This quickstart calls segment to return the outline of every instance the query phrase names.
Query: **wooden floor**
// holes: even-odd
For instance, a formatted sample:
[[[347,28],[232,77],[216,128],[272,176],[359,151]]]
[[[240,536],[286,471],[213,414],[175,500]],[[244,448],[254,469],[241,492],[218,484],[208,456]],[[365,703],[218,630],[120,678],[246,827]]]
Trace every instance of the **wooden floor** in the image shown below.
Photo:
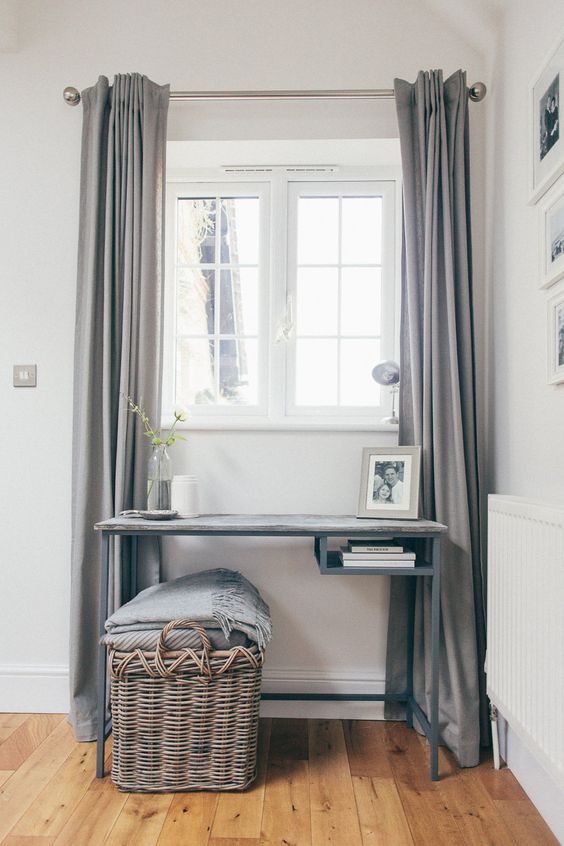
[[[494,772],[488,759],[474,769],[459,770],[448,753],[441,752],[441,782],[429,782],[425,744],[417,734],[400,723],[321,720],[262,720],[260,729],[259,776],[254,786],[243,794],[214,794],[140,795],[119,793],[108,778],[94,779],[95,744],[76,744],[63,715],[0,715],[0,846],[171,846],[392,846],[410,844],[469,846],[539,846],[558,843],[509,771]]]

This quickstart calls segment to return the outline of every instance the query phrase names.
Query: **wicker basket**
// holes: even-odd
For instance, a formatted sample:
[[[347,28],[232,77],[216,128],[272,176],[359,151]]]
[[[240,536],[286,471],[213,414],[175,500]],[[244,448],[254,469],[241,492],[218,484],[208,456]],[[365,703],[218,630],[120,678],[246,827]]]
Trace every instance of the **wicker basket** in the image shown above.
[[[228,651],[213,651],[204,628],[186,619],[168,623],[161,633],[155,653],[110,651],[111,703],[113,730],[113,758],[111,778],[120,790],[131,792],[154,792],[243,790],[255,779],[260,692],[263,653],[257,648],[235,647]],[[202,647],[200,653],[190,649],[166,651],[166,639],[169,631],[180,628],[191,628],[199,634]]]

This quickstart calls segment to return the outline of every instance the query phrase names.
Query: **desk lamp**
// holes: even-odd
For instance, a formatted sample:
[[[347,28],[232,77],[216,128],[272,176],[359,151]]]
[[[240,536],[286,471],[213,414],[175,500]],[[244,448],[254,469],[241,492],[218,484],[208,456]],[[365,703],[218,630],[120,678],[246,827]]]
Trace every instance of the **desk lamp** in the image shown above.
[[[385,424],[398,424],[399,420],[395,412],[395,401],[396,395],[399,391],[400,372],[399,366],[395,361],[389,360],[385,360],[376,365],[372,371],[372,378],[380,385],[390,388],[390,392],[392,396],[392,411],[391,416],[383,418],[381,422]]]

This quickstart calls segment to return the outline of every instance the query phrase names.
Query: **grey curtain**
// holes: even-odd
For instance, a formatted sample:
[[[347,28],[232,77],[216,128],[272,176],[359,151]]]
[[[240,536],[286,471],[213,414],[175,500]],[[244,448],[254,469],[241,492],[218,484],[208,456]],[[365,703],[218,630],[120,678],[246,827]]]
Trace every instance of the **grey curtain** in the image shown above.
[[[480,547],[480,512],[477,451],[469,174],[468,98],[465,73],[458,71],[443,83],[442,71],[420,72],[415,84],[396,79],[395,88],[404,182],[404,235],[402,273],[400,445],[422,445],[422,514],[448,525],[448,537],[442,544],[443,571],[441,605],[442,613],[440,691],[440,730],[443,743],[452,749],[462,767],[478,764],[480,741],[487,742],[488,728],[484,677],[485,635]],[[405,690],[405,612],[410,603],[415,602],[415,628],[414,685],[416,699],[428,714],[430,687],[429,655],[431,594],[428,580],[417,579],[415,588],[408,579],[392,579],[387,655],[387,690]],[[386,716],[400,717],[397,706],[388,706]]]
[[[169,95],[168,86],[159,86],[139,74],[116,76],[112,87],[104,76],[82,93],[83,121],[75,347],[72,512],[70,671],[71,701],[70,720],[78,740],[92,740],[96,734],[96,677],[98,634],[98,598],[100,574],[99,541],[92,524],[127,508],[144,506],[146,490],[147,441],[133,415],[127,413],[121,394],[130,394],[145,406],[152,422],[160,415],[162,359],[163,236],[166,130]],[[129,549],[126,541],[113,549],[112,562],[113,605],[124,600]],[[140,565],[141,587],[158,580],[159,567],[158,547],[145,544]]]

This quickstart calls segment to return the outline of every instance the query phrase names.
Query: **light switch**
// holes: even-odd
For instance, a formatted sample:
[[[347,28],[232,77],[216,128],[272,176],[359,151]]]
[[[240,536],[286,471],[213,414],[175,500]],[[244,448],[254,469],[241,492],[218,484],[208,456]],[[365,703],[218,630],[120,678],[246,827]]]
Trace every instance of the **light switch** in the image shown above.
[[[13,365],[13,386],[18,387],[36,387],[37,383],[37,365]]]

